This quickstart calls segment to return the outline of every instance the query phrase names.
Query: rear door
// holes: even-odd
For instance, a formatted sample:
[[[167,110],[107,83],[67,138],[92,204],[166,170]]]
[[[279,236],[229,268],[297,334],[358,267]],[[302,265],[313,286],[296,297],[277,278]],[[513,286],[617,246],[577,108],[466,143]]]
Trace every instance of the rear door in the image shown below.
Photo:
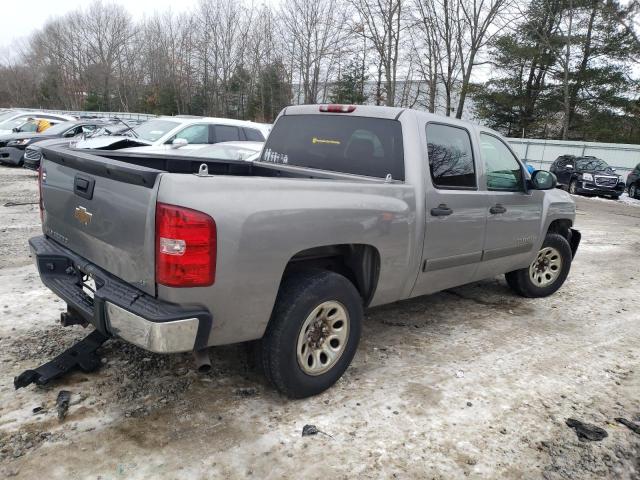
[[[470,282],[481,260],[487,214],[487,195],[478,188],[477,152],[472,148],[471,133],[466,128],[442,123],[426,123],[425,129],[428,158],[424,158],[428,165],[426,183],[426,230],[423,249],[422,267],[412,295],[420,295],[437,291]]]
[[[155,294],[155,249],[154,240],[155,208],[159,171],[80,152],[54,147],[43,149],[42,193],[44,206],[43,229],[46,235],[77,254],[127,282],[148,293]]]
[[[493,134],[482,132],[480,136],[480,146],[484,175],[484,183],[490,203],[488,210],[485,244],[482,261],[475,278],[485,278],[519,268],[530,261],[534,247],[540,239],[538,237],[541,227],[544,192],[536,190],[526,192],[524,168],[504,141]]]

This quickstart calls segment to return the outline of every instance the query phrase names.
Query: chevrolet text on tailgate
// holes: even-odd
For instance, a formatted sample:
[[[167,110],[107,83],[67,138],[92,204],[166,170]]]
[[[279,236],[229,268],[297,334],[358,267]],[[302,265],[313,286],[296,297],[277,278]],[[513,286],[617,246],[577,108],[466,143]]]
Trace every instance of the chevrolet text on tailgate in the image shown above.
[[[409,109],[365,106],[309,105],[288,107],[279,116],[258,161],[248,162],[108,151],[88,151],[57,147],[44,148],[40,179],[43,235],[29,240],[43,282],[69,305],[62,323],[91,323],[102,338],[114,336],[154,352],[201,351],[210,346],[257,340],[256,353],[269,381],[284,394],[298,398],[317,394],[334,384],[348,367],[359,343],[364,308],[427,294],[501,274],[518,295],[540,298],[554,293],[566,279],[581,236],[573,227],[575,207],[568,194],[555,188],[555,176],[542,170],[530,174],[498,133],[476,125]]]

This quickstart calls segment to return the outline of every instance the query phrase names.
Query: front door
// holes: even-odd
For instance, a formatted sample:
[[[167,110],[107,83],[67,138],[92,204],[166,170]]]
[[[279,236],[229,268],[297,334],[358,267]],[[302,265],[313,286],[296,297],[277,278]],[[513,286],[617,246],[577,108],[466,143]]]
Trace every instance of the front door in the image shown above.
[[[496,136],[482,132],[480,136],[480,147],[485,181],[489,202],[485,241],[482,260],[474,279],[486,278],[526,266],[532,261],[535,249],[543,239],[538,238],[541,227],[544,192],[538,191],[526,192],[524,168],[504,142]]]
[[[411,296],[427,294],[472,281],[476,269],[481,259],[488,205],[486,192],[479,191],[477,170],[469,131],[462,127],[438,123],[428,123],[425,128],[430,176],[426,179],[426,226],[421,269]]]

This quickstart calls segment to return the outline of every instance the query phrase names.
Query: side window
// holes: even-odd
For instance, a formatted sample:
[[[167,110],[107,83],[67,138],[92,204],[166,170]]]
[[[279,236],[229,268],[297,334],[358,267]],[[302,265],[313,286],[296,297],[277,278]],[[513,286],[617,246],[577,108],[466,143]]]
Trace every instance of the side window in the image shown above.
[[[473,188],[477,187],[475,169],[469,133],[463,128],[437,124],[428,124],[426,130],[429,164],[433,183],[438,188]]]
[[[515,157],[503,142],[496,137],[487,134],[481,133],[480,138],[480,145],[481,153],[484,162],[487,179],[487,189],[501,191],[523,191],[524,185],[522,167]]]
[[[63,137],[73,137],[77,135],[82,132],[82,127],[78,126],[79,127],[75,127],[68,130],[63,134]]]
[[[81,132],[84,133],[90,133],[95,131],[96,127],[96,125],[83,125],[81,128]]]
[[[238,141],[239,139],[239,131],[238,127],[223,125],[214,125],[215,137],[215,142]]]
[[[244,128],[244,132],[247,140],[249,141],[253,141],[264,142],[264,137],[261,132],[255,129],[249,128]]]
[[[207,125],[199,124],[197,125],[192,125],[185,128],[176,134],[170,141],[170,142],[178,138],[187,140],[189,144],[205,144],[209,143],[209,130]]]

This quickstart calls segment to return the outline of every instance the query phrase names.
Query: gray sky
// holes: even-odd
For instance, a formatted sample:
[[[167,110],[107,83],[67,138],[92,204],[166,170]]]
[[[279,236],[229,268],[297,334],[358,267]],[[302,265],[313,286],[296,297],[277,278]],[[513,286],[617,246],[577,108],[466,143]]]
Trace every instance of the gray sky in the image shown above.
[[[3,0],[2,5],[2,28],[0,28],[0,52],[6,53],[7,49],[16,40],[27,37],[32,31],[43,26],[48,19],[56,17],[81,7],[85,8],[90,2],[86,0]],[[110,0],[115,3],[124,5],[136,20],[155,12],[170,9],[176,12],[190,9],[197,4],[197,0]]]

